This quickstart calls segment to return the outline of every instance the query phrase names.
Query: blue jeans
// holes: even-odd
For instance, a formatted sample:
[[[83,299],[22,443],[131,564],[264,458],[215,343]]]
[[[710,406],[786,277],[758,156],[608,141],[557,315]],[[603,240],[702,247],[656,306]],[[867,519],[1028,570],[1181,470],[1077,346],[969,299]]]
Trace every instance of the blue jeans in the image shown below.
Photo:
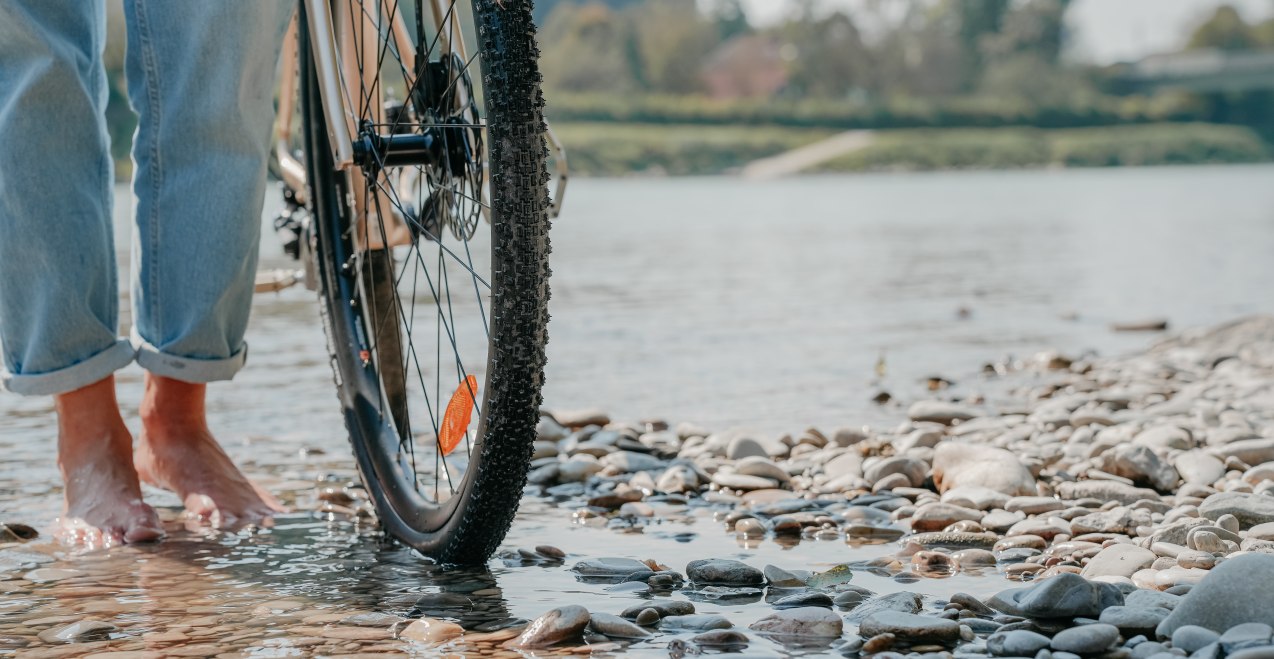
[[[197,383],[231,378],[243,365],[248,353],[244,341],[254,283],[280,42],[296,2],[288,0],[125,0],[128,94],[140,121],[134,142],[134,190],[138,199],[132,273],[132,338],[118,337],[118,284],[111,214],[113,174],[104,115],[109,89],[103,65],[106,14],[102,0],[0,0],[0,342],[3,348],[3,387],[20,394],[59,394],[94,383],[134,360],[154,374]]]

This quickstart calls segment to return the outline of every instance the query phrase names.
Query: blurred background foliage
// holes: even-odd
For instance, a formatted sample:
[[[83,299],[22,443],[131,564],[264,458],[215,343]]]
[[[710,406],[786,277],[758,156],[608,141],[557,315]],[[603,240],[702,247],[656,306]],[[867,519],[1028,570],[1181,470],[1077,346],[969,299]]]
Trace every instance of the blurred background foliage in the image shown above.
[[[578,173],[613,175],[637,173],[696,174],[730,172],[752,160],[819,140],[845,129],[881,130],[873,146],[821,166],[836,170],[1088,166],[1251,161],[1269,158],[1268,141],[1274,137],[1274,93],[1261,89],[1219,92],[1159,91],[1127,85],[1127,65],[1093,66],[1066,61],[1068,0],[866,0],[852,12],[830,11],[814,0],[794,0],[785,20],[752,25],[738,0],[540,0],[535,4],[549,117]],[[1222,6],[1192,31],[1185,52],[1274,52],[1274,19],[1251,23],[1230,6]],[[113,38],[106,57],[113,84],[109,119],[117,158],[125,158],[134,123],[124,95],[122,39]],[[122,32],[122,21],[112,3],[111,33]]]

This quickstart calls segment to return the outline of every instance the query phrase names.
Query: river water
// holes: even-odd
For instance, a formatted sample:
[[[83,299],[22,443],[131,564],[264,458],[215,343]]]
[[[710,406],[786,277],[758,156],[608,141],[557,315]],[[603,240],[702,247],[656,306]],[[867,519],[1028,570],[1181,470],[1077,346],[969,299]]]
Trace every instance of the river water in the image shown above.
[[[602,407],[617,419],[665,418],[714,428],[745,427],[768,433],[900,421],[899,406],[872,404],[871,396],[886,390],[903,403],[922,395],[927,376],[943,375],[961,396],[982,392],[981,366],[1045,351],[1114,354],[1146,346],[1155,335],[1111,332],[1110,323],[1158,316],[1183,329],[1274,309],[1274,166],[833,176],[754,182],[731,178],[575,180],[554,231],[552,316],[546,407]],[[147,491],[164,510],[172,539],[158,546],[69,555],[42,539],[22,549],[57,558],[52,565],[81,572],[46,584],[29,584],[0,558],[0,655],[22,647],[22,621],[37,617],[94,615],[137,633],[161,631],[194,614],[216,618],[211,636],[225,649],[265,655],[289,651],[269,638],[270,623],[295,624],[284,609],[407,612],[395,595],[483,590],[491,618],[529,618],[566,601],[617,614],[634,598],[576,581],[566,568],[580,557],[617,556],[655,559],[681,569],[690,558],[722,556],[804,570],[880,554],[838,542],[742,546],[702,509],[672,512],[641,535],[570,524],[570,514],[540,500],[527,500],[506,544],[510,548],[552,543],[571,554],[564,566],[514,567],[493,560],[489,572],[442,572],[404,549],[383,545],[367,529],[312,513],[314,480],[351,480],[353,474],[312,293],[294,289],[257,297],[250,329],[251,362],[235,381],[212,387],[211,423],[238,462],[301,511],[282,516],[275,530],[257,537],[182,530],[173,496]],[[46,529],[60,506],[50,399],[0,396],[0,521],[21,521]],[[908,585],[919,593],[992,592],[1006,585],[998,578],[959,577]],[[141,373],[132,367],[120,373],[121,397],[133,427]],[[767,607],[704,604],[700,611],[728,611],[737,625],[762,617]],[[119,246],[125,250],[131,199],[121,186],[117,199]],[[263,242],[263,267],[287,266],[269,234]],[[879,592],[899,586],[865,574],[860,583]],[[779,646],[753,645],[754,654],[792,652]],[[286,604],[254,612],[254,607],[271,600]],[[668,639],[636,646],[656,652]]]

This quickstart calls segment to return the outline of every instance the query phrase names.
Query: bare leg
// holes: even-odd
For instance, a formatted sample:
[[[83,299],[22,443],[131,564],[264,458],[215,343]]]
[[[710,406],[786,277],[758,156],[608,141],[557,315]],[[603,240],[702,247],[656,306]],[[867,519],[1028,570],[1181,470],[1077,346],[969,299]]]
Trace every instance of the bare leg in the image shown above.
[[[120,415],[116,398],[114,377],[110,376],[95,383],[55,398],[59,427],[58,462],[64,481],[64,511],[56,536],[65,542],[108,545],[123,542],[143,542],[157,539],[164,534],[155,510],[142,501],[138,477],[132,462],[132,438]]]
[[[217,442],[208,428],[205,410],[206,385],[186,382],[147,373],[143,400],[140,410],[143,428],[134,458],[138,474],[143,481],[175,492],[183,501],[188,513],[218,526],[229,527],[267,522],[272,513],[284,509],[275,499],[249,481],[238,469]]]

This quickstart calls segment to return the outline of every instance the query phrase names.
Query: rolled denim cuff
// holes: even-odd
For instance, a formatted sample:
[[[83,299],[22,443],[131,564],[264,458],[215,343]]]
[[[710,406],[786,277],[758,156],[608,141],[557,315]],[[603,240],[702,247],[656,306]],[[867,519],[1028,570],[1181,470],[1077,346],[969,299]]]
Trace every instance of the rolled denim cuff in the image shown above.
[[[205,383],[223,380],[230,380],[245,365],[247,356],[247,343],[242,344],[229,358],[211,359],[186,357],[166,353],[144,339],[135,327],[130,331],[130,336],[138,364],[152,374],[192,383]]]
[[[56,395],[76,390],[103,379],[132,362],[136,352],[128,340],[119,339],[108,347],[83,360],[63,368],[42,373],[28,374],[15,374],[5,370],[0,376],[0,383],[4,390],[23,395]]]

